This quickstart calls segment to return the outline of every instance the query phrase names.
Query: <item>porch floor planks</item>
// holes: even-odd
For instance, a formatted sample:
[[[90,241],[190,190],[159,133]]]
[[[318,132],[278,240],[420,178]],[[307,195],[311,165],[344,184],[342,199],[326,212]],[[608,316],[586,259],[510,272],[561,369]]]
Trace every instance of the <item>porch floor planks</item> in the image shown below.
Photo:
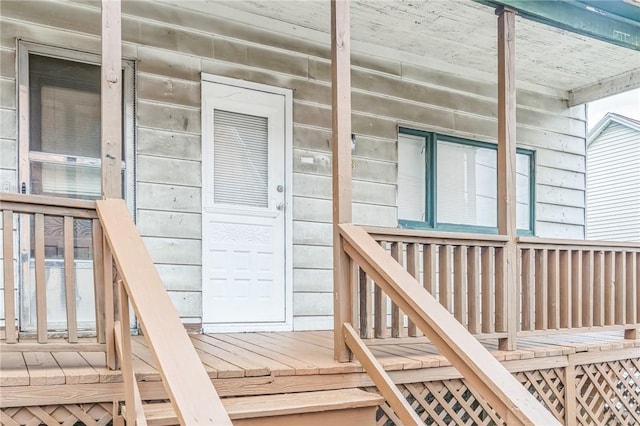
[[[53,356],[50,352],[25,352],[23,354],[28,371],[30,380],[29,384],[32,386],[39,386],[65,384],[66,380],[65,375]]]
[[[333,360],[333,349],[329,349],[323,346],[300,341],[291,337],[290,335],[282,333],[258,333],[264,340],[271,339],[274,343],[284,350],[286,350],[288,354],[297,358],[306,360],[318,366],[318,374],[325,374],[350,373],[358,373],[364,371],[361,365],[353,362],[339,363]]]
[[[270,374],[270,370],[259,362],[254,362],[246,357],[238,351],[229,351],[226,347],[222,347],[225,342],[218,341],[207,335],[192,335],[191,340],[202,359],[202,354],[210,354],[215,356],[220,359],[225,360],[234,365],[243,372],[243,377],[253,377],[266,376]]]
[[[30,381],[29,371],[28,371],[25,360],[22,353],[16,352],[14,353],[2,353],[0,356],[0,386],[22,386],[29,385]]]
[[[65,384],[77,384],[100,383],[100,374],[77,352],[58,352],[56,353],[51,353],[65,375]]]
[[[117,383],[122,382],[122,378],[119,372],[108,369],[106,365],[106,358],[104,353],[96,352],[80,352],[80,355],[86,360],[88,364],[92,366],[98,374],[100,383]]]
[[[268,386],[278,375],[287,380],[300,380],[305,376],[316,375],[308,379],[315,383],[321,383],[323,377],[335,381],[338,375],[361,374],[362,368],[358,362],[338,363],[333,360],[333,339],[331,330],[310,332],[245,333],[195,335],[191,337],[210,377],[240,386],[247,386],[241,393],[260,393],[261,386]],[[0,356],[0,385],[8,390],[10,386],[27,391],[28,386],[59,385],[105,384],[123,381],[119,372],[106,369],[104,353],[95,352],[33,353],[3,352]],[[622,348],[640,348],[640,340],[624,340],[622,331],[547,335],[541,334],[518,338],[518,351],[498,351],[496,342],[488,340],[482,343],[500,360],[532,360],[560,355],[564,356],[582,352],[597,354],[604,351],[614,352]],[[396,371],[450,366],[450,364],[425,337],[408,338],[395,339],[373,339],[365,341],[387,370]],[[133,361],[139,381],[157,382],[161,378],[155,367],[152,355],[143,336],[132,336]]]
[[[286,350],[270,339],[266,339],[257,333],[235,333],[231,334],[225,334],[217,335],[215,337],[248,349],[255,352],[260,353],[292,367],[293,371],[293,375],[312,375],[319,374],[319,367],[307,360],[297,358],[288,354]]]
[[[199,340],[207,343],[211,347],[215,347],[226,350],[230,355],[231,359],[240,366],[247,369],[251,372],[263,369],[267,370],[266,375],[282,376],[283,375],[292,375],[293,371],[292,367],[272,359],[266,356],[239,347],[224,340],[216,338],[217,335],[203,335],[195,335],[191,336],[192,340]],[[255,376],[248,372],[247,377],[258,377],[257,373]]]

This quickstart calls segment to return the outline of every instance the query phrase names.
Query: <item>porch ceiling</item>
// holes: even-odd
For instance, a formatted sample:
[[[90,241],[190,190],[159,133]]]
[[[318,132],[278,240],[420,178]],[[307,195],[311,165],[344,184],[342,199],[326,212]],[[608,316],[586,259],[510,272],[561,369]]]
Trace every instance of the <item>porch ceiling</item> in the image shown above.
[[[442,69],[461,75],[485,81],[496,81],[497,63],[497,22],[493,8],[470,0],[352,0],[352,51],[413,64]],[[570,100],[574,105],[640,86],[640,52],[610,44],[591,38],[518,17],[516,27],[517,78],[521,88],[534,87]],[[290,34],[308,40],[329,45],[330,5],[328,0],[297,1],[231,0],[215,1],[180,1],[179,6],[226,17],[257,27]]]

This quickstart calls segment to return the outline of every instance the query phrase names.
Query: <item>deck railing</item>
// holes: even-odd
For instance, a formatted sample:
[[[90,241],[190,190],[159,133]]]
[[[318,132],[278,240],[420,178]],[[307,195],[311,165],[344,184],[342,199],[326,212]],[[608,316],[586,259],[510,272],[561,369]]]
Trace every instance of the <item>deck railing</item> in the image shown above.
[[[367,228],[368,233],[384,248],[471,333],[478,339],[506,338],[511,330],[521,335],[624,329],[628,338],[636,338],[640,322],[640,243],[545,239],[525,237],[518,238],[518,283],[506,283],[504,271],[506,259],[504,249],[508,237],[496,235],[451,233],[408,230],[389,228]],[[419,334],[414,325],[393,305],[365,272],[359,269],[357,295],[359,316],[360,336],[364,338],[415,336]],[[509,323],[507,319],[507,285],[515,285],[517,303],[515,321]]]
[[[45,352],[66,351],[105,351],[107,364],[111,369],[121,368],[124,380],[127,422],[131,424],[145,424],[141,401],[132,367],[130,336],[129,301],[153,354],[166,391],[181,424],[232,424],[196,352],[164,287],[123,200],[106,200],[94,201],[0,193],[0,210],[2,214],[2,257],[4,292],[5,336],[1,343],[3,351]],[[78,256],[92,263],[95,300],[94,325],[97,343],[87,341],[79,336],[76,295],[78,287],[88,285],[77,274]],[[35,339],[17,331],[15,317],[18,259],[22,264],[22,277],[33,269],[35,280],[33,293],[36,309]],[[66,321],[53,325],[48,317],[47,301],[65,296]],[[46,281],[52,274],[51,257],[60,257],[63,288],[56,293]],[[18,245],[19,235],[24,239]]]
[[[112,271],[110,266],[105,267],[108,258],[104,251],[101,226],[97,217],[95,201],[0,193],[0,210],[2,214],[2,231],[3,249],[2,253],[5,333],[3,351],[101,351],[110,352],[109,330],[113,328],[113,294],[110,289]],[[24,279],[29,281],[31,304],[35,302],[35,318],[33,330],[20,336],[16,327],[16,306],[19,282],[17,271],[21,265]],[[93,304],[95,308],[93,315],[85,313],[81,320],[84,325],[96,330],[96,338],[93,343],[80,337],[83,328],[79,326],[78,309],[80,305],[77,301],[81,287],[83,296],[92,293],[94,300],[83,300],[82,305]],[[63,305],[64,318],[48,318],[48,303],[56,302],[59,309]],[[22,242],[18,243],[18,234],[23,234]],[[82,268],[78,266],[87,264],[91,266]]]
[[[637,338],[637,329],[640,325],[640,244],[634,243],[527,238],[519,238],[518,245],[520,253],[520,307],[519,336],[534,333],[554,333],[562,331],[625,329],[627,338]]]
[[[507,308],[507,284],[504,273],[506,260],[504,250],[507,241],[507,237],[495,235],[431,232],[386,228],[367,228],[368,233],[399,262],[432,295],[463,325],[478,338],[506,338],[509,324],[505,321]],[[370,301],[372,282],[360,269],[359,273],[360,291],[360,337],[388,338],[387,300],[378,286],[373,291],[373,305]],[[396,306],[391,304],[391,337],[404,336],[403,325],[407,322],[406,335],[415,337],[418,333],[413,324],[404,318]],[[370,330],[373,317],[373,334]]]

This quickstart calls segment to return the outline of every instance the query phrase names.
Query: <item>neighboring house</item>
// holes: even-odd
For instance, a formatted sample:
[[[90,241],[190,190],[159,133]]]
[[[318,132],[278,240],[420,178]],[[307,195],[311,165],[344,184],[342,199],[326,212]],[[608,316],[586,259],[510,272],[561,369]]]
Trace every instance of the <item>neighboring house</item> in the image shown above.
[[[640,242],[640,121],[613,113],[607,113],[594,127],[587,136],[587,238],[592,239]]]

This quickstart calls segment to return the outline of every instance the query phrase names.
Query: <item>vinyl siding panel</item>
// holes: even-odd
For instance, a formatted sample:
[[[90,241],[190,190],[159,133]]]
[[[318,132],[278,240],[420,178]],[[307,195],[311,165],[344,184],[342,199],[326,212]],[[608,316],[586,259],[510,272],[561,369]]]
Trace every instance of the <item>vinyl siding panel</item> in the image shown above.
[[[587,238],[596,239],[630,241],[640,241],[640,131],[614,121],[610,121],[606,128],[589,144],[587,155]]]
[[[293,90],[293,206],[288,210],[293,216],[293,251],[294,329],[331,328],[332,273],[331,188],[331,88],[330,45],[309,42],[160,4],[123,2],[123,56],[136,61],[136,222],[183,320],[197,323],[201,317],[201,175],[200,74],[204,72]],[[353,131],[357,136],[353,169],[353,221],[363,225],[395,226],[397,221],[396,195],[397,181],[397,127],[401,126],[496,143],[497,86],[437,70],[352,53]],[[564,99],[523,90],[518,90],[517,137],[519,146],[536,151],[537,236],[579,238],[584,237],[585,139],[584,107],[568,108]],[[100,51],[99,10],[89,2],[17,2],[3,5],[0,45],[1,128],[0,133],[0,183],[4,190],[16,191],[15,99],[5,93],[15,86],[15,37],[95,53]]]

